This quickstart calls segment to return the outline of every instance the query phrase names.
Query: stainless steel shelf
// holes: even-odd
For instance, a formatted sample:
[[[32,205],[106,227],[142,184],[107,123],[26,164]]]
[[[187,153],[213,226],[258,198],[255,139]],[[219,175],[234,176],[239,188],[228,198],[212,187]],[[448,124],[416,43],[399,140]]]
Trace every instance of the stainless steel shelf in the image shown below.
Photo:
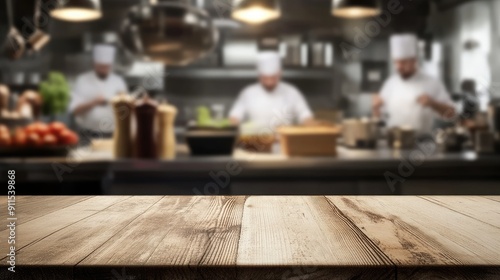
[[[166,68],[165,72],[167,77],[190,78],[219,79],[231,79],[254,78],[257,76],[256,70],[251,68],[200,68]],[[331,79],[333,76],[333,70],[329,68],[317,69],[303,68],[305,69],[287,69],[283,71],[283,78],[302,79]]]

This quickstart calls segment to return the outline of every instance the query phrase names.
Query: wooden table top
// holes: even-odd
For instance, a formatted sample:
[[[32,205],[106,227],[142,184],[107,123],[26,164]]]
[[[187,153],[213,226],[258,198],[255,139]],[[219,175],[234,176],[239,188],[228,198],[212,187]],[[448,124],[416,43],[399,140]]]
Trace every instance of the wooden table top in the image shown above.
[[[22,196],[16,198],[16,274],[8,272],[5,256],[1,262],[0,279],[123,279],[127,280],[150,279],[484,279],[500,279],[500,197],[400,196],[358,196],[274,196],[227,197],[193,196],[156,196],[44,197]],[[9,230],[0,231],[0,253],[6,256]],[[6,209],[7,200],[4,195],[0,201],[1,209]],[[0,216],[3,221],[7,221],[6,211],[2,210]]]

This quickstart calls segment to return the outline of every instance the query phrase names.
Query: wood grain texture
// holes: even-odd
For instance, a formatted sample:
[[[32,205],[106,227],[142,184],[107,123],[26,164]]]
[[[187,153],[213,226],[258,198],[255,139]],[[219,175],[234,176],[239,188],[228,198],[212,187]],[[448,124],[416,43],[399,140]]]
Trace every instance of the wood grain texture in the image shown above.
[[[171,280],[186,279],[383,279],[440,279],[500,279],[500,203],[496,197],[376,197],[325,197],[321,196],[269,197],[219,197],[104,196],[97,197],[18,197],[18,217],[24,217],[17,229],[17,271],[15,275],[7,272],[5,257],[0,265],[0,279],[125,279],[130,280],[167,279]],[[9,233],[3,229],[0,233],[3,239]],[[6,242],[1,242],[0,250],[6,250]],[[4,197],[0,205],[7,203]]]
[[[72,196],[65,196],[61,197],[53,196],[16,196],[16,216],[18,219],[18,224],[24,223],[36,218],[61,209],[83,200],[89,199],[92,197]],[[5,211],[7,203],[7,196],[2,196],[0,203],[0,220],[5,220],[7,216],[7,212]]]
[[[145,196],[132,199],[125,199],[88,217],[51,234],[40,240],[21,249],[18,253],[19,265],[75,265],[95,250],[101,246],[119,231],[157,202],[162,197],[149,197]],[[117,197],[102,197],[103,202]],[[100,207],[96,205],[93,205],[88,208]]]
[[[451,279],[493,279],[500,277],[497,269],[500,265],[500,230],[496,227],[479,220],[429,201],[423,198],[402,196],[398,197],[327,197],[333,203],[375,243],[398,267],[398,279],[424,279],[428,277],[448,279],[451,266],[463,267],[453,272],[457,277]],[[465,274],[470,269],[481,273],[472,278],[468,274],[456,275],[461,271]],[[492,212],[491,216],[500,218]],[[439,200],[437,196],[433,199]]]
[[[366,236],[323,197],[249,197],[245,205],[237,262],[238,266],[253,267],[240,275],[242,279],[289,279],[303,277],[310,279],[345,279],[349,278],[364,279],[387,279],[392,271],[392,263]],[[297,276],[294,270],[298,268],[303,273]]]
[[[487,196],[484,198],[487,198],[491,200],[493,200],[499,202],[500,202],[500,196]]]
[[[478,220],[499,228],[500,228],[500,204],[499,202],[482,197],[474,196],[466,196],[462,197],[458,200],[452,196],[440,196],[438,197],[422,197],[422,198],[454,211]]]
[[[240,232],[244,197],[186,197],[165,197],[125,228],[112,237],[108,242],[83,260],[77,267],[77,272],[89,269],[79,269],[95,265],[105,265],[109,268],[96,270],[93,276],[106,277],[113,269],[118,270],[122,267],[141,265],[161,266],[165,268],[147,272],[155,274],[150,276],[155,279],[210,279],[210,275],[214,273],[221,279],[236,279],[236,273],[234,269]],[[234,268],[218,271],[209,267],[232,266]]]
[[[40,197],[40,203],[33,203],[38,197],[29,197],[29,199],[23,199],[23,197],[19,197],[17,210],[18,224],[16,228],[16,247],[18,250],[28,245],[66,227],[109,207],[112,205],[129,198],[124,196],[117,196],[115,197],[86,197],[86,199],[81,199],[84,197],[52,197],[58,200],[47,200],[46,197]],[[9,234],[9,229],[0,231],[0,236],[2,240],[6,240]],[[8,244],[5,242],[0,242],[0,248],[1,252],[6,252]],[[54,205],[56,207],[61,204],[61,210],[55,210]],[[51,206],[46,206],[49,201],[51,202]],[[40,213],[46,213],[42,216]],[[6,258],[2,256],[2,260]],[[50,211],[46,209],[54,210]]]

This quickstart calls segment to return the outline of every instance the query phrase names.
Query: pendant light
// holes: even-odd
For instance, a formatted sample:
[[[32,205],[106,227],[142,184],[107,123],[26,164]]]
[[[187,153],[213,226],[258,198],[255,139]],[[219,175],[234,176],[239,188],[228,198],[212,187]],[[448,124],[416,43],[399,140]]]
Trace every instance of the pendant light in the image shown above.
[[[235,8],[232,13],[232,17],[237,20],[248,23],[253,24],[260,24],[272,20],[279,18],[281,16],[281,12],[278,6],[277,0],[235,0]]]
[[[370,17],[380,15],[381,11],[379,4],[377,0],[332,0],[332,13],[334,16],[348,18],[355,18]]]
[[[56,8],[52,10],[50,14],[54,18],[65,21],[72,21],[76,22],[96,20],[102,17],[102,14],[100,6],[100,0],[57,0],[58,4]]]

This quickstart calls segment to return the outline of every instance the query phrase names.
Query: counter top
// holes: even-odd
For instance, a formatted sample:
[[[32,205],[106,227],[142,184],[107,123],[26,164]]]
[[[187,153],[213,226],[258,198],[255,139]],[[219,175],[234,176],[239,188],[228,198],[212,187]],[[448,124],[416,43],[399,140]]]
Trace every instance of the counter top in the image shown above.
[[[384,147],[377,149],[370,150],[346,148],[342,146],[338,147],[338,155],[321,157],[288,157],[277,152],[271,153],[257,153],[236,149],[232,155],[224,156],[190,156],[187,145],[177,145],[177,158],[170,160],[128,159],[115,159],[110,149],[95,150],[87,147],[74,150],[66,157],[40,158],[0,158],[0,164],[11,164],[40,165],[54,163],[67,163],[68,165],[105,163],[119,169],[130,168],[135,170],[156,168],[160,168],[180,166],[184,163],[192,163],[194,168],[208,164],[224,164],[230,161],[237,161],[247,166],[257,168],[261,165],[263,169],[271,167],[282,168],[305,167],[330,167],[335,165],[350,166],[354,168],[368,164],[385,165],[407,161],[431,165],[442,164],[467,165],[479,163],[500,164],[500,155],[479,155],[472,151],[467,151],[456,153],[444,153],[434,150],[430,152],[423,152],[419,149],[409,150],[395,150]]]
[[[174,160],[114,159],[109,149],[94,150],[87,148],[81,148],[74,151],[67,158],[0,158],[0,170],[16,170],[18,184],[23,187],[20,194],[29,195],[37,194],[80,195],[114,194],[123,195],[153,194],[158,195],[198,195],[202,194],[251,195],[317,195],[393,194],[430,195],[446,194],[493,195],[500,195],[500,173],[497,168],[500,164],[500,155],[478,155],[474,152],[446,153],[435,151],[426,154],[420,149],[405,151],[396,151],[382,147],[376,150],[361,150],[338,147],[338,157],[299,157],[289,158],[278,153],[270,154],[246,152],[237,148],[232,156],[218,156],[200,157],[190,156],[186,146],[179,144],[177,156]],[[221,177],[225,183],[220,188]],[[218,184],[215,191],[213,187],[214,182]]]
[[[323,196],[203,196],[109,196],[37,197],[17,196],[16,279],[57,279],[156,279],[489,279],[499,279],[500,273],[500,197],[407,196],[403,197]],[[14,274],[7,272],[5,256],[1,265],[0,279],[14,279]],[[7,242],[1,242],[0,252],[7,252]],[[0,207],[6,209],[6,196],[0,199]],[[9,231],[2,230],[1,239],[6,240]],[[6,220],[6,213],[2,212],[0,219]]]

